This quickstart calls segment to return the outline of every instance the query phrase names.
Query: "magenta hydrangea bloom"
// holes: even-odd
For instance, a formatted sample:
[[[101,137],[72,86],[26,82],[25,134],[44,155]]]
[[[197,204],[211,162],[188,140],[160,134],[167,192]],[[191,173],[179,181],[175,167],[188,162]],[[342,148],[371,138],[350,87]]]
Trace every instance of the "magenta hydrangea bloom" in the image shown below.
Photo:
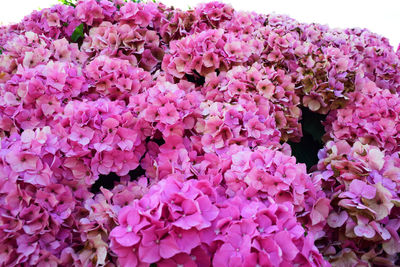
[[[117,227],[110,234],[112,248],[122,260],[121,265],[155,263],[167,266],[168,263],[180,262],[187,265],[196,264],[203,264],[199,260],[205,260],[196,257],[195,251],[202,250],[206,257],[212,257],[212,265],[241,266],[249,266],[262,265],[274,266],[291,262],[320,266],[328,266],[312,242],[313,238],[311,233],[305,238],[304,229],[294,216],[293,206],[288,201],[283,204],[277,204],[270,198],[264,202],[254,197],[250,199],[244,195],[242,190],[232,198],[228,197],[225,193],[218,193],[207,180],[197,180],[193,179],[180,182],[172,175],[152,187],[144,197],[123,208],[120,213]]]
[[[400,47],[395,51],[386,38],[362,29],[334,30],[322,25],[300,23],[286,16],[236,11],[229,5],[218,2],[204,3],[185,11],[159,3],[116,0],[81,0],[33,12],[17,24],[0,27],[0,266],[203,266],[400,266],[400,175],[399,137]]]
[[[344,235],[340,242],[353,248],[353,256],[361,262],[374,261],[382,253],[392,255],[399,252],[399,246],[393,245],[398,239],[398,233],[391,228],[398,220],[396,215],[400,199],[398,195],[399,185],[397,178],[393,175],[399,168],[398,154],[386,154],[375,146],[362,144],[358,141],[351,146],[347,141],[329,141],[324,149],[320,151],[320,161],[317,166],[319,170],[313,174],[322,180],[322,186],[335,204],[327,219],[327,226],[324,231],[328,234],[324,239],[332,245],[327,248],[327,252],[338,265],[340,261],[336,258],[334,244],[339,236]],[[394,259],[388,258],[385,262],[389,263]],[[379,244],[384,249],[380,253]],[[369,252],[368,257],[360,257]]]

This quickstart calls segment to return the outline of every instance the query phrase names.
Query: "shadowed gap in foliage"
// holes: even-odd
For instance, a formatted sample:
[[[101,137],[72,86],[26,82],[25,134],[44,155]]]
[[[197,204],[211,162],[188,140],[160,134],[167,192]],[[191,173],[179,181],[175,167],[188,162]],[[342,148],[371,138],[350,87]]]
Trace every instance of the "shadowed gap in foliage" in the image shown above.
[[[190,82],[194,83],[198,86],[203,86],[205,83],[205,77],[201,76],[196,70],[193,70],[193,75],[185,74],[185,78]]]
[[[115,182],[120,182],[120,176],[112,172],[107,175],[100,175],[98,180],[93,184],[90,191],[93,193],[97,193],[100,192],[100,188],[103,187],[110,190],[114,188],[115,184]],[[145,170],[139,165],[136,169],[132,170],[127,174],[129,175],[131,181],[137,180],[137,178],[145,174]]]
[[[318,151],[323,148],[322,136],[325,134],[324,128],[321,122],[325,120],[326,115],[319,114],[311,111],[307,108],[302,107],[302,119],[300,122],[302,126],[303,137],[302,137],[300,142],[297,143],[288,141],[288,143],[291,147],[293,156],[295,156],[298,162],[306,164],[308,171],[313,166],[318,163]]]
[[[96,193],[100,192],[100,188],[103,187],[107,189],[111,189],[114,187],[114,183],[120,181],[120,177],[116,174],[112,172],[107,175],[100,175],[98,179],[96,181],[92,186],[90,191],[93,193]]]

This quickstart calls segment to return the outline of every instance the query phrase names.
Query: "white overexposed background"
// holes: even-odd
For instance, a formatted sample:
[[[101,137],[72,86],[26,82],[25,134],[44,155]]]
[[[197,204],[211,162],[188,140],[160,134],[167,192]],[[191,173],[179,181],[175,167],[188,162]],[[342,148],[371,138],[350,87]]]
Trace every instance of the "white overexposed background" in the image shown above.
[[[396,49],[400,41],[400,0],[382,0],[378,1],[374,0],[301,0],[222,0],[222,2],[229,3],[237,10],[254,11],[265,14],[274,13],[281,14],[285,14],[301,22],[326,24],[333,28],[367,28],[372,31],[388,38],[392,46]],[[1,4],[0,13],[0,23],[6,24],[19,21],[33,10],[48,7],[59,2],[56,0],[0,0]],[[183,9],[196,6],[197,3],[206,2],[203,0],[159,0],[167,5],[171,5]]]

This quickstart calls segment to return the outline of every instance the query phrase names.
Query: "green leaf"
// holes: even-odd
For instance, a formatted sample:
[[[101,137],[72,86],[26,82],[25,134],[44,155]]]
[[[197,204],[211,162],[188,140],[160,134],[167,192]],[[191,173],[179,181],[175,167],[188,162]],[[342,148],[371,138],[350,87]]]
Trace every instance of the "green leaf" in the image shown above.
[[[77,26],[71,36],[71,40],[76,43],[79,39],[84,37],[84,31],[83,33],[84,25],[82,22],[79,26]]]
[[[57,1],[65,5],[76,7],[76,0],[59,0]]]

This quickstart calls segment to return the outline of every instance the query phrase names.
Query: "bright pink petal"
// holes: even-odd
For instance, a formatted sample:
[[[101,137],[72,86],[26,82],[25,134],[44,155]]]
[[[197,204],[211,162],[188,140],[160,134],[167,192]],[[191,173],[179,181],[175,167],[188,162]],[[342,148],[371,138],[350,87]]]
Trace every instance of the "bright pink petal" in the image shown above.
[[[173,236],[169,235],[160,242],[160,256],[165,259],[167,259],[172,257],[177,254],[181,252],[180,249],[179,249],[175,239]]]
[[[149,246],[144,246],[140,245],[139,248],[139,260],[146,263],[150,263],[148,264],[154,263],[160,260],[161,259],[159,251],[159,246],[155,245]]]

